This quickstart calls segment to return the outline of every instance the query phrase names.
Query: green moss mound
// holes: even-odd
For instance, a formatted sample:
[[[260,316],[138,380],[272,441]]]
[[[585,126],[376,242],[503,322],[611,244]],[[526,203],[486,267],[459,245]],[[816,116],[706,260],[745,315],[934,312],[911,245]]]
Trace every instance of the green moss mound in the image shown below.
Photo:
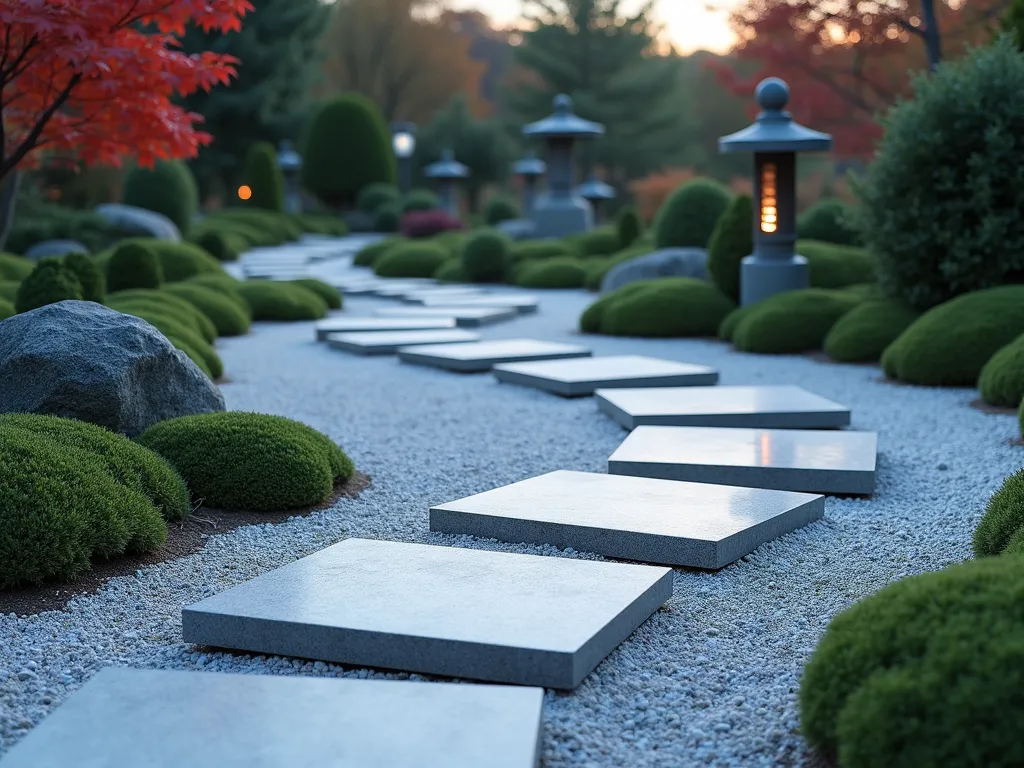
[[[370,215],[376,214],[384,207],[393,207],[397,212],[397,207],[400,197],[400,193],[397,187],[389,183],[377,183],[369,184],[360,189],[357,196],[356,206],[358,210]]]
[[[146,289],[159,288],[164,279],[161,261],[151,246],[154,241],[144,243],[137,241],[127,241],[117,246],[110,255],[106,265],[106,275],[108,290],[112,292],[137,288]]]
[[[191,171],[183,161],[158,161],[152,169],[138,168],[130,172],[125,181],[123,192],[123,202],[129,205],[135,206],[162,214],[173,222],[184,236],[188,235],[192,219],[198,208],[199,198],[197,185]]]
[[[23,313],[44,306],[66,300],[83,300],[82,287],[73,271],[67,267],[60,258],[52,257],[39,260],[32,272],[20,284],[14,303],[17,313]]]
[[[327,304],[315,293],[290,283],[259,280],[239,282],[238,291],[251,308],[253,319],[257,321],[279,321],[286,322],[322,319],[328,312]]]
[[[580,321],[582,331],[622,336],[649,337],[702,337],[713,336],[722,320],[735,306],[731,300],[707,282],[690,278],[662,278],[632,283],[606,295],[585,311]]]
[[[81,253],[71,253],[63,257],[64,266],[75,275],[81,288],[83,300],[102,303],[106,292],[106,285],[104,277],[92,259]]]
[[[327,304],[328,308],[337,310],[342,308],[343,301],[341,292],[336,288],[321,280],[313,278],[303,278],[290,281],[293,284],[317,294]]]
[[[444,247],[434,243],[422,242],[402,242],[389,249],[375,261],[374,271],[380,277],[430,278],[449,257],[448,251]]]
[[[573,247],[567,243],[559,240],[527,240],[514,243],[510,250],[510,261],[517,263],[535,260],[573,256],[574,252]]]
[[[875,282],[877,264],[875,258],[867,251],[861,248],[842,246],[821,242],[800,240],[796,245],[796,251],[808,260],[811,287],[831,289],[842,288],[858,284]]]
[[[672,193],[657,214],[654,228],[657,248],[694,247],[706,249],[718,219],[727,209],[731,201],[731,194],[719,183],[706,179],[697,179],[686,183]]]
[[[613,292],[608,293],[591,304],[581,315],[579,325],[581,332],[598,334],[602,332],[605,312],[612,303],[625,298],[639,291],[646,290],[647,282],[636,282],[627,285]]]
[[[146,448],[97,426],[83,422],[40,415],[8,414],[0,416],[0,588],[54,580],[73,580],[89,569],[93,560],[153,551],[165,543],[167,520],[183,520],[190,512],[189,496],[183,481],[170,466]]]
[[[235,232],[207,228],[198,235],[194,237],[193,242],[220,262],[236,261],[249,246],[248,242],[245,237]]]
[[[450,230],[441,233],[430,238],[429,241],[446,249],[450,256],[455,257],[460,257],[464,247],[471,235],[464,231],[456,230]]]
[[[619,237],[618,231],[613,227],[603,227],[565,239],[575,251],[576,255],[585,258],[600,256],[610,256],[624,247]]]
[[[742,321],[756,305],[752,304],[744,307],[738,307],[732,311],[722,320],[717,331],[717,336],[720,340],[732,342],[736,329]]]
[[[882,365],[888,377],[910,383],[929,386],[974,386],[984,366],[995,353],[1024,332],[1024,287],[1015,285],[983,290],[964,295],[940,305],[926,312],[905,331],[883,354]]]
[[[185,324],[204,339],[208,343],[212,343],[218,336],[217,328],[209,317],[186,299],[174,292],[163,289],[159,290],[136,289],[110,294],[104,302],[108,307],[120,311],[129,304],[138,303],[155,308]]]
[[[9,302],[13,304],[20,286],[21,282],[20,280],[2,280],[0,283],[0,299]]]
[[[400,243],[406,242],[405,238],[399,237],[389,237],[365,247],[356,254],[353,261],[354,266],[373,267],[378,259],[394,246]]]
[[[198,284],[185,282],[166,284],[163,291],[187,301],[213,324],[216,336],[227,337],[244,335],[249,332],[251,325],[250,315],[230,298],[220,293],[215,289]]]
[[[248,149],[245,160],[245,177],[251,189],[251,197],[248,203],[251,207],[278,212],[284,212],[284,179],[277,163],[277,152],[269,142],[253,142]]]
[[[380,233],[395,233],[400,229],[401,221],[401,212],[397,203],[392,203],[381,206],[373,216],[373,231]]]
[[[798,238],[839,245],[853,246],[860,244],[860,234],[854,223],[854,212],[851,206],[838,198],[825,198],[814,203],[798,218],[797,225]]]
[[[985,512],[975,530],[972,543],[975,556],[980,558],[1003,554],[1012,538],[1024,529],[1024,468],[1006,479],[1000,489],[990,498]]]
[[[15,307],[12,303],[4,299],[0,298],[0,321],[4,320],[17,314]]]
[[[215,291],[239,306],[251,320],[251,309],[239,289],[241,282],[227,274],[201,274],[189,279],[185,284],[193,284],[202,286]]]
[[[616,214],[615,226],[620,249],[629,248],[643,235],[643,223],[636,209],[631,206],[625,206]]]
[[[753,249],[752,223],[753,219],[753,203],[750,195],[738,195],[733,199],[717,221],[708,243],[708,270],[712,280],[722,292],[736,302],[740,301],[740,273],[742,259],[752,253]]]
[[[163,456],[184,478],[194,498],[209,507],[235,510],[272,511],[300,508],[320,503],[332,494],[335,483],[347,480],[354,470],[351,460],[328,437],[305,425],[283,417],[243,412],[221,412],[170,419],[152,426],[139,437],[139,442]]]
[[[412,212],[437,210],[440,206],[440,200],[434,192],[426,189],[413,189],[404,195],[400,202],[400,210],[401,214]]]
[[[1012,766],[1024,763],[1024,745],[1018,737],[1024,705],[1018,676],[1011,671],[1024,667],[1024,649],[1019,628],[1024,624],[1024,557],[983,559],[901,580],[854,605],[832,621],[805,669],[799,697],[803,732],[809,743],[831,756],[844,768],[946,766]]]
[[[1024,333],[994,354],[981,370],[978,381],[978,386],[982,399],[987,403],[996,406],[1017,408],[1024,398]]]
[[[900,301],[892,299],[866,300],[848,312],[835,322],[824,341],[824,351],[832,359],[839,362],[878,362],[885,349],[894,341],[919,317],[919,313]]]
[[[564,257],[544,260],[523,265],[517,272],[515,283],[522,287],[538,289],[561,289],[582,288],[586,282],[587,273],[583,262],[578,259]]]
[[[0,280],[9,281],[20,281],[27,277],[32,272],[35,265],[33,262],[20,256],[4,253],[0,253]]]
[[[470,281],[479,283],[500,282],[503,278],[511,247],[511,240],[499,231],[485,228],[474,233],[467,238],[462,246],[461,257],[462,271]]]
[[[767,354],[789,354],[821,349],[826,336],[838,320],[860,303],[860,298],[843,292],[812,288],[778,294],[757,303],[753,309],[741,319],[732,334],[732,342],[740,351]]]
[[[468,283],[472,282],[469,277],[465,272],[460,260],[446,260],[433,275],[434,279],[441,282],[458,283]]]
[[[497,196],[490,199],[484,207],[484,220],[487,225],[492,227],[504,221],[518,219],[520,215],[519,206],[509,198],[501,196]]]

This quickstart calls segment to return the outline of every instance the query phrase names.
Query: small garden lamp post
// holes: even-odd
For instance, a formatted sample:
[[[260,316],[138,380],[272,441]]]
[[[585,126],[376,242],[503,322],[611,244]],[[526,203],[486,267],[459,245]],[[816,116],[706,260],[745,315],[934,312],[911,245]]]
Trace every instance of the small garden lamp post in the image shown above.
[[[530,152],[527,156],[516,162],[513,166],[513,173],[522,179],[523,184],[522,215],[525,219],[533,216],[538,180],[547,172],[547,167],[543,160],[539,159],[534,152]]]
[[[284,203],[286,212],[293,214],[301,213],[302,203],[299,188],[299,176],[302,165],[302,158],[294,149],[290,141],[284,140],[279,143],[277,154],[277,163],[285,183],[285,198]]]
[[[809,287],[809,273],[806,259],[795,253],[796,227],[796,153],[804,151],[828,151],[832,145],[832,136],[800,126],[785,109],[789,99],[789,86],[781,79],[772,77],[764,80],[756,87],[755,95],[761,110],[753,124],[737,132],[719,139],[719,153],[754,152],[754,190],[753,253],[741,261],[741,305],[745,306],[781,292]]]
[[[524,136],[540,139],[546,143],[548,191],[538,196],[533,211],[536,238],[555,238],[589,230],[593,224],[593,211],[590,204],[574,190],[574,172],[573,147],[578,140],[596,138],[604,134],[604,126],[583,119],[573,113],[571,97],[563,94],[555,97],[553,114],[539,121],[523,127]]]
[[[416,124],[409,122],[397,122],[392,125],[392,144],[397,163],[399,188],[402,193],[406,193],[411,189],[412,181],[412,158],[414,154],[416,145]]]
[[[594,175],[590,175],[586,181],[577,187],[576,193],[591,204],[594,214],[595,222],[600,224],[603,219],[602,210],[605,203],[615,198],[616,194],[614,188],[598,178]]]
[[[442,209],[454,217],[458,217],[459,213],[457,194],[458,182],[470,176],[469,168],[455,159],[453,150],[447,149],[442,152],[442,159],[426,167],[424,172],[426,177],[438,181],[438,191]]]

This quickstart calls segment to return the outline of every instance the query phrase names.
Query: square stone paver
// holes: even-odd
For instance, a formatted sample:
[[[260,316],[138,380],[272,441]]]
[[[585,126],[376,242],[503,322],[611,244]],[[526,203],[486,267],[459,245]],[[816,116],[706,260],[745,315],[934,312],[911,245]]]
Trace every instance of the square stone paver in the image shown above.
[[[561,470],[431,508],[430,530],[453,534],[466,534],[515,543],[545,544],[629,560],[718,570],[765,543],[824,516],[824,498],[818,495]]]
[[[598,408],[626,428],[631,429],[641,425],[744,427],[774,429],[823,429],[844,427],[850,424],[850,409],[795,385],[777,386],[730,386],[673,388],[653,388],[598,390],[596,396]]]
[[[418,347],[398,350],[401,361],[462,372],[488,372],[495,364],[520,361],[588,357],[592,354],[590,350],[582,346],[528,339],[509,339],[461,344]]]
[[[518,312],[513,308],[469,307],[449,307],[437,308],[418,306],[398,306],[375,310],[374,315],[382,317],[411,318],[434,318],[438,317],[453,318],[459,327],[475,327],[509,320],[518,316]]]
[[[432,307],[458,306],[463,307],[483,306],[496,307],[511,307],[516,309],[519,314],[529,314],[537,312],[539,307],[539,301],[535,296],[511,294],[491,294],[484,297],[466,297],[462,299],[436,296],[417,300],[417,303]]]
[[[376,331],[328,334],[327,344],[332,348],[363,355],[382,355],[395,353],[398,349],[418,345],[442,345],[452,343],[463,343],[477,341],[480,337],[479,333],[456,328],[447,329],[392,331]]]
[[[814,493],[843,494],[872,494],[874,489],[877,449],[877,433],[854,431],[775,430],[730,428],[641,426],[636,428],[610,457],[608,467],[610,473],[624,475]]]
[[[593,394],[598,388],[637,387],[702,386],[717,384],[719,373],[710,367],[641,356],[613,356],[498,364],[493,368],[494,374],[499,381],[533,387],[565,396],[584,396]]]
[[[466,287],[447,287],[431,288],[427,287],[404,292],[396,297],[407,303],[414,304],[420,304],[427,300],[442,299],[449,301],[460,301],[464,299],[474,299],[486,297],[488,292],[478,288]]]
[[[590,671],[672,595],[672,570],[658,567],[351,538],[184,609],[182,616],[184,642],[200,645],[447,676],[567,689],[575,688]]]
[[[325,341],[330,334],[337,333],[367,332],[372,331],[402,331],[448,329],[457,327],[454,317],[439,316],[430,317],[389,318],[383,317],[353,317],[337,318],[318,322],[315,329],[317,341]]]
[[[166,670],[103,668],[11,750],[3,762],[4,768],[289,768],[312,766],[392,768],[535,768],[538,761],[543,689],[529,687],[303,677]]]

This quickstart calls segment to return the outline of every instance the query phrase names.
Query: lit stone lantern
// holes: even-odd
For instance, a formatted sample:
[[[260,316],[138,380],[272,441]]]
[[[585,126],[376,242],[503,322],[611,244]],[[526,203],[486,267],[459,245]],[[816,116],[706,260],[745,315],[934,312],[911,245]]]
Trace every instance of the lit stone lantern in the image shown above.
[[[737,132],[719,139],[719,153],[754,152],[754,190],[753,253],[743,259],[741,269],[741,305],[748,305],[782,292],[810,287],[807,260],[795,253],[796,231],[796,153],[806,151],[826,151],[832,148],[832,136],[796,124],[785,108],[789,99],[789,87],[781,79],[772,77],[764,80],[756,87],[755,96],[762,110],[752,125]]]
[[[593,212],[590,204],[576,193],[574,186],[573,147],[578,140],[597,138],[605,133],[602,125],[582,119],[572,112],[572,99],[566,95],[559,95],[554,100],[554,113],[542,120],[523,127],[524,136],[543,140],[547,146],[548,191],[538,196],[534,208],[535,238],[556,238],[589,230],[593,225]]]
[[[447,149],[442,152],[441,160],[428,166],[424,172],[426,177],[437,181],[440,200],[442,209],[454,217],[458,217],[459,213],[457,190],[459,181],[469,177],[470,173],[469,168],[455,159],[453,150]]]
[[[284,202],[286,212],[293,214],[301,213],[302,203],[299,188],[299,177],[302,165],[302,157],[294,150],[290,141],[284,140],[279,143],[277,154],[277,163],[285,183],[285,198]]]
[[[532,152],[513,165],[513,173],[523,180],[522,217],[527,218],[532,217],[535,205],[538,181],[547,172],[547,165]]]
[[[412,160],[416,145],[416,124],[409,122],[397,122],[391,125],[392,135],[392,146],[397,162],[399,189],[404,193],[410,190],[412,182]]]
[[[602,212],[605,203],[616,198],[615,189],[592,174],[586,181],[577,187],[576,193],[590,203],[593,209],[596,223],[601,223],[603,219]]]

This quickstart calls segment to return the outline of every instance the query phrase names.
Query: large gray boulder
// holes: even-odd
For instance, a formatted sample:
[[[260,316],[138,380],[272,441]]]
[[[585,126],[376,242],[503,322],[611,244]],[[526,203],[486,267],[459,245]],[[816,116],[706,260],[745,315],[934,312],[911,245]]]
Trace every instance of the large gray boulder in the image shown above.
[[[665,277],[689,277],[704,280],[708,279],[706,250],[697,248],[669,248],[654,251],[618,264],[607,273],[602,281],[601,292],[612,291],[634,282]]]
[[[159,331],[141,319],[114,311],[94,302],[61,301],[0,321],[0,412],[37,413],[73,418],[97,424],[134,438],[152,424],[174,417],[225,410],[223,397],[217,386],[182,352],[176,349]]]
[[[48,257],[58,257],[73,253],[90,254],[89,249],[83,244],[77,241],[60,239],[62,240],[48,240],[37,243],[30,247],[24,254],[25,258],[33,260],[37,260]]]
[[[94,212],[118,228],[134,234],[178,242],[182,240],[181,232],[172,220],[161,214],[138,207],[122,204],[112,203],[97,206]]]

